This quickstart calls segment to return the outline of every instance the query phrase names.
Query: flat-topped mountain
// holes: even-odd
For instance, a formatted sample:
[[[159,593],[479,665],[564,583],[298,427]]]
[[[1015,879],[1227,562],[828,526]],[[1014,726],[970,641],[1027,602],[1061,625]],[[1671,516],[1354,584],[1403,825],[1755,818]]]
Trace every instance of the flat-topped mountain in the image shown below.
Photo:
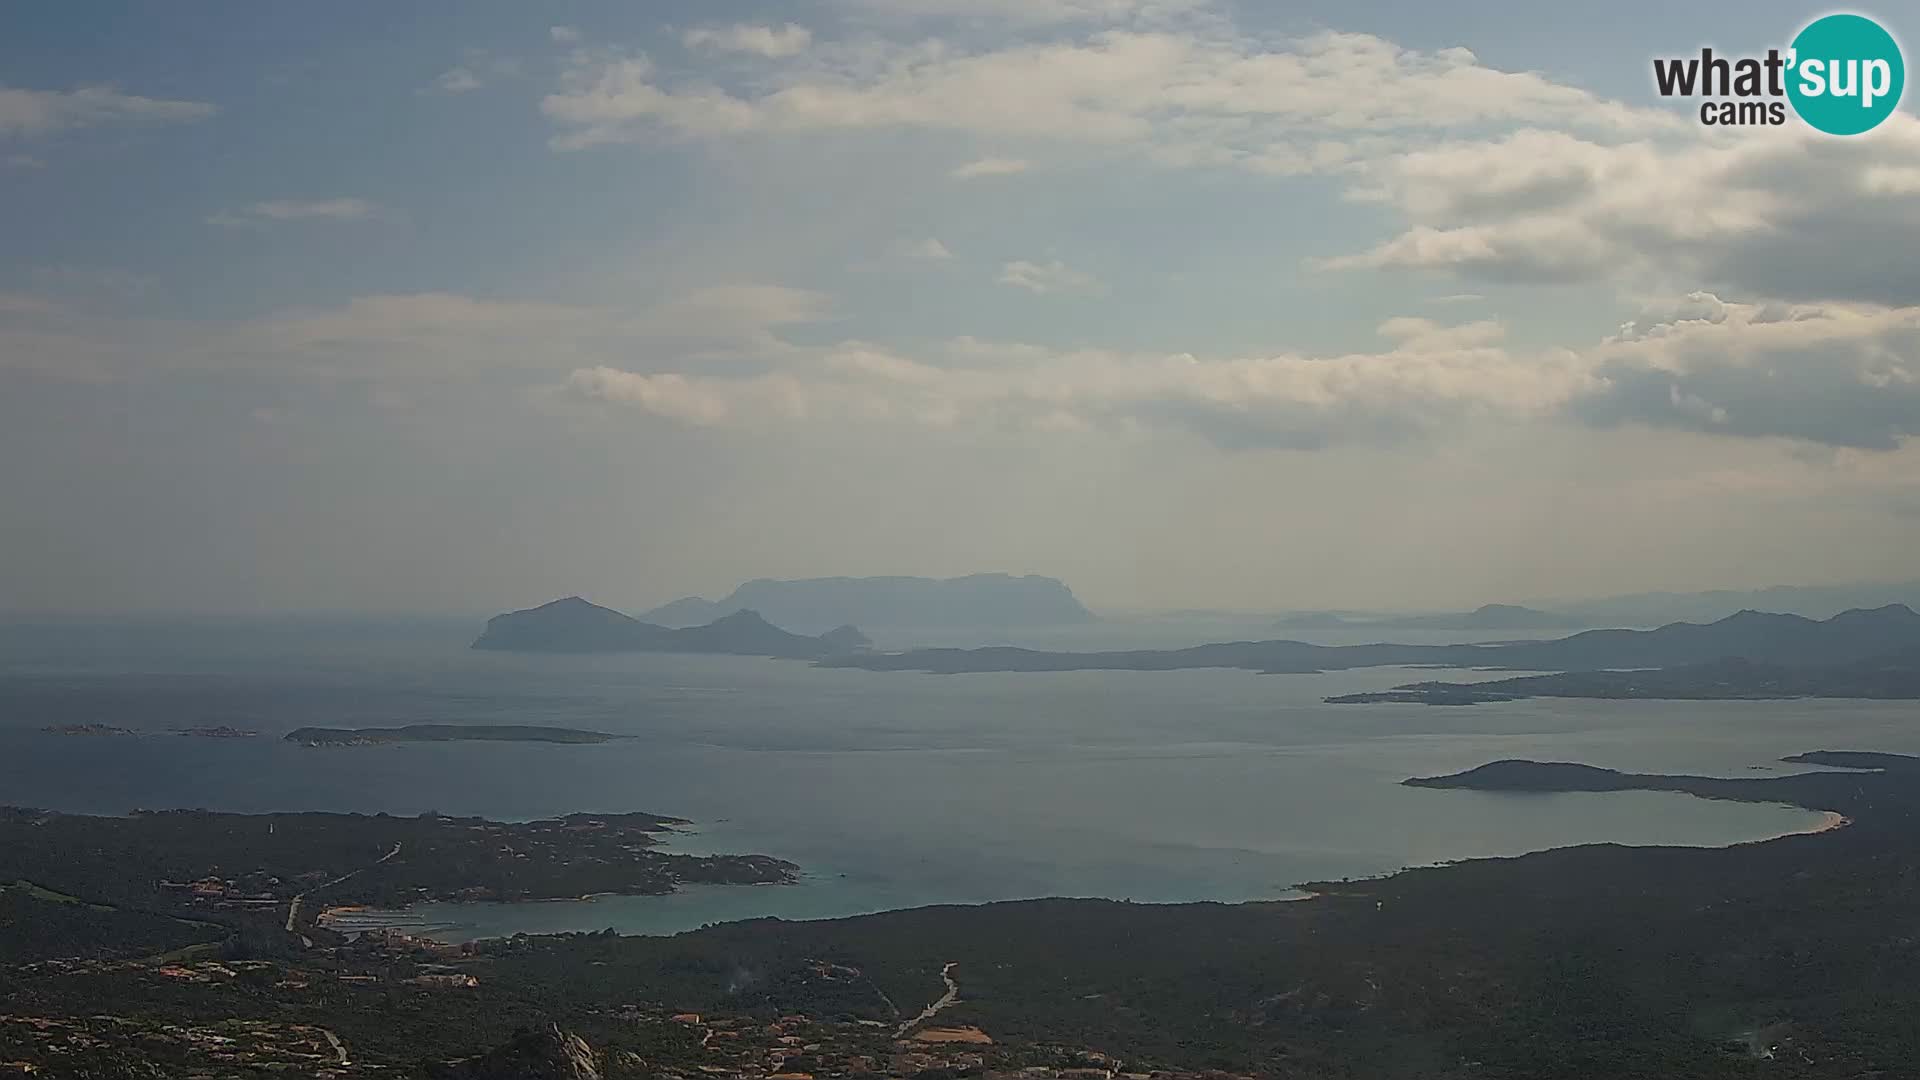
[[[822,662],[834,666],[947,673],[992,671],[1167,670],[1198,668],[1236,668],[1274,673],[1301,673],[1380,666],[1480,667],[1557,672],[1628,668],[1662,668],[1732,659],[1804,667],[1846,664],[1920,652],[1920,615],[1901,604],[1846,611],[1827,620],[1745,611],[1710,624],[1677,623],[1652,630],[1593,630],[1554,640],[1490,645],[1388,645],[1326,646],[1288,640],[1216,643],[1184,649],[1073,653],[998,647],[978,649],[931,649],[837,657]]]
[[[493,617],[471,648],[487,650],[557,653],[654,652],[726,654],[799,659],[818,659],[857,651],[872,644],[855,628],[847,625],[820,637],[795,634],[777,627],[752,610],[740,610],[695,627],[671,628],[642,621],[575,596]]]
[[[1030,575],[978,574],[948,579],[913,577],[838,577],[792,580],[760,579],[744,583],[718,602],[689,596],[642,614],[646,621],[665,626],[683,627],[701,624],[741,609],[758,611],[776,624],[810,632],[848,624],[876,627],[949,628],[1004,628],[1068,625],[1090,622],[1094,617],[1059,579]]]

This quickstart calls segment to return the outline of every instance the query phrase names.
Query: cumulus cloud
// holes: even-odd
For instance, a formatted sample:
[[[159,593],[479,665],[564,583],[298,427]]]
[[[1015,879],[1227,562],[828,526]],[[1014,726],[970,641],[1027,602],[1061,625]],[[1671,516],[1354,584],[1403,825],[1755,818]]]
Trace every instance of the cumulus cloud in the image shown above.
[[[683,35],[684,44],[689,48],[750,54],[770,59],[778,59],[799,55],[807,50],[812,40],[811,32],[804,27],[790,23],[779,27],[747,24],[734,24],[729,26],[696,28]]]
[[[1564,420],[1597,427],[1639,426],[1866,451],[1898,450],[1920,431],[1920,307],[1730,302],[1699,292],[1652,309],[1610,337],[1582,348],[1513,349],[1505,344],[1506,326],[1490,319],[1451,325],[1413,316],[1389,319],[1378,327],[1385,349],[1323,356],[1294,353],[1222,358],[1056,349],[958,339],[919,357],[860,341],[821,350],[792,349],[773,370],[733,376],[628,371],[613,363],[579,369],[562,387],[570,397],[635,407],[652,415],[689,423],[854,422],[1066,432],[1183,433],[1225,448],[1314,449],[1338,444],[1394,442],[1464,429],[1467,424]]]
[[[98,86],[66,91],[35,90],[0,86],[0,137],[26,138],[71,129],[117,122],[188,122],[206,119],[218,111],[215,105],[201,102],[160,99],[124,94],[110,87]]]
[[[375,203],[360,198],[333,198],[318,200],[271,200],[252,203],[238,209],[216,213],[206,219],[208,224],[226,227],[259,226],[277,223],[309,221],[334,222],[354,222],[376,217],[382,209]]]
[[[1094,276],[1072,268],[1057,259],[1042,264],[1026,260],[1015,260],[1004,264],[996,281],[1000,284],[1024,289],[1037,295],[1065,293],[1093,294],[1103,291],[1103,284]]]
[[[1920,309],[1840,304],[1729,303],[1709,293],[1696,293],[1662,310],[1646,313],[1592,351],[1594,387],[1573,404],[1574,415],[1604,425],[1631,423],[1733,435],[1789,438],[1829,446],[1889,451],[1920,431]]]
[[[1406,230],[1366,251],[1327,260],[1330,267],[1419,270],[1489,281],[1584,281],[1689,286],[1800,301],[1863,301],[1898,306],[1920,303],[1920,278],[1910,253],[1920,241],[1920,119],[1896,113],[1872,137],[1840,141],[1803,130],[1751,132],[1725,143],[1700,137],[1603,143],[1564,132],[1529,130],[1490,140],[1452,142],[1368,164],[1353,197],[1395,206],[1409,221]]]
[[[1471,416],[1538,416],[1561,408],[1586,388],[1587,374],[1570,353],[1517,357],[1480,343],[1500,336],[1487,326],[1445,327],[1425,323],[1387,327],[1397,340],[1386,351],[1317,357],[1295,354],[1208,360],[1189,355],[1126,354],[1100,350],[1062,351],[1027,345],[996,346],[967,339],[951,343],[931,359],[907,357],[875,345],[853,342],[762,374],[731,377],[629,372],[605,365],[574,372],[564,391],[577,398],[633,407],[661,418],[705,425],[786,421],[891,423],[945,428],[963,425],[1057,432],[1183,433],[1223,447],[1313,449],[1338,443],[1403,440]]]
[[[1079,37],[971,50],[937,39],[906,43],[875,41],[815,46],[804,62],[770,61],[750,90],[724,89],[700,73],[676,74],[645,56],[602,50],[578,51],[541,108],[558,129],[553,145],[570,150],[670,134],[710,137],[837,130],[921,129],[992,136],[1045,138],[1138,151],[1163,164],[1186,167],[1239,167],[1275,173],[1298,173],[1341,166],[1363,152],[1420,133],[1526,123],[1635,132],[1674,125],[1671,113],[1630,108],[1536,74],[1491,69],[1466,49],[1410,50],[1367,34],[1325,33],[1277,42],[1183,27],[1175,29],[1102,29]]]

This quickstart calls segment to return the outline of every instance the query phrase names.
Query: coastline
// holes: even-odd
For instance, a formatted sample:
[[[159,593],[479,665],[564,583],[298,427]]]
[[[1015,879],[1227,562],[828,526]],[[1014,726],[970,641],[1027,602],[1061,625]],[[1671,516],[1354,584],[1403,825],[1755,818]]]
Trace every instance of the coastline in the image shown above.
[[[1818,835],[1853,825],[1853,819],[1837,811],[1825,810],[1819,812],[1822,816],[1821,822],[1808,828],[1779,834],[1775,839],[1796,836]]]

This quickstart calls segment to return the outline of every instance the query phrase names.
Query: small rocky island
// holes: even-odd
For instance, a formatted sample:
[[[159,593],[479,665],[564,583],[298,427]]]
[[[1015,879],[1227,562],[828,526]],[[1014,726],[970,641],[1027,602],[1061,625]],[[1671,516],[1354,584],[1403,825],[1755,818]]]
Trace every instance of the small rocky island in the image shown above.
[[[40,730],[44,733],[66,736],[138,736],[140,732],[124,727],[94,722],[96,723],[80,723],[45,726]]]
[[[871,647],[871,641],[855,627],[846,625],[817,636],[795,634],[779,628],[752,610],[741,610],[702,625],[676,629],[644,622],[576,596],[493,617],[471,648],[481,650],[551,653],[655,652],[735,655],[814,660],[857,653]]]
[[[557,727],[518,725],[471,725],[419,724],[387,728],[346,728],[304,727],[288,733],[283,740],[309,747],[374,746],[414,742],[492,741],[574,744],[595,744],[615,740],[621,736],[595,731]]]

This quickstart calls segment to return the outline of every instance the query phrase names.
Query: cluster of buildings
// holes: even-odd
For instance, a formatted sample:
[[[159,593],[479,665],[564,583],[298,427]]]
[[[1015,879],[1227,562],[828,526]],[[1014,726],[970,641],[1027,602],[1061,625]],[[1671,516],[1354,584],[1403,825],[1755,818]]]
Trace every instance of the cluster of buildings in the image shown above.
[[[891,1026],[873,1020],[823,1021],[797,1014],[767,1022],[741,1017],[710,1017],[688,1012],[664,1014],[628,1005],[620,1016],[635,1023],[669,1023],[684,1026],[699,1037],[701,1052],[686,1063],[652,1070],[653,1080],[848,1080],[871,1077],[967,1077],[982,1080],[1248,1080],[1223,1073],[1127,1070],[1120,1059],[1098,1051],[1056,1047],[1008,1047],[997,1044],[986,1031],[966,1026],[927,1026],[897,1037]]]
[[[356,1075],[341,1044],[321,1027],[272,1021],[235,1019],[203,1024],[166,1023],[111,1016],[49,1017],[0,1014],[0,1035],[11,1045],[31,1044],[34,1060],[0,1061],[0,1075],[90,1075],[96,1063],[112,1060],[121,1048],[136,1044],[145,1058],[167,1062],[167,1075],[175,1080],[214,1080],[256,1070],[322,1080],[339,1080]]]

